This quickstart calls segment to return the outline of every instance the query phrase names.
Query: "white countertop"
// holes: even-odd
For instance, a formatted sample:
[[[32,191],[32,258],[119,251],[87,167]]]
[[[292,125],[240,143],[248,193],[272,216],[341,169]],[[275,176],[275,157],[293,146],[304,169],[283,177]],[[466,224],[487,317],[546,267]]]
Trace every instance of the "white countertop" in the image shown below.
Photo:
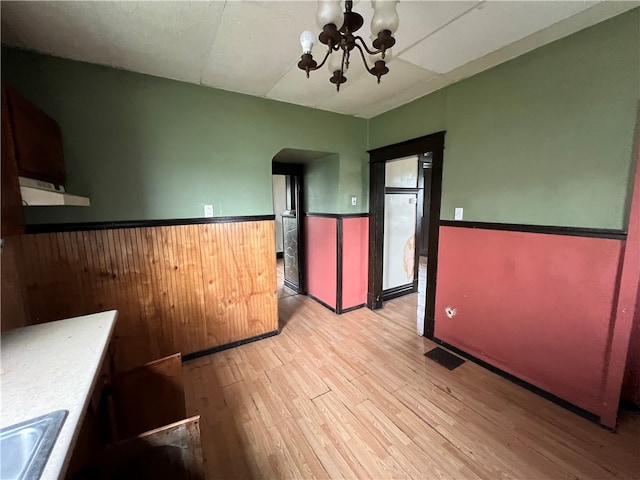
[[[117,316],[117,311],[109,311],[21,328],[2,333],[1,339],[0,364],[0,427],[6,427],[57,410],[68,410],[68,414],[40,479],[46,480],[63,478],[81,426],[100,367],[105,357]]]

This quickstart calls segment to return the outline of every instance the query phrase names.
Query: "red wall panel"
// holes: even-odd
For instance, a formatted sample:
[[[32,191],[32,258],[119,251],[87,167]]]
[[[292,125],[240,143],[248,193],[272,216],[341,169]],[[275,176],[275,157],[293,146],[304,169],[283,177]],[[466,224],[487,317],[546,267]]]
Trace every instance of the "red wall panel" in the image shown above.
[[[306,278],[306,289],[309,294],[334,308],[336,307],[337,269],[337,218],[305,217],[305,232]]]
[[[607,368],[607,351],[621,258],[622,242],[618,240],[441,226],[440,232],[435,324],[436,337],[495,366],[593,413],[601,414],[602,385]],[[445,314],[445,307],[456,308],[456,315],[450,318]]]
[[[637,301],[628,352],[626,368],[622,393],[622,398],[636,405],[640,405],[640,284],[638,287]]]
[[[342,308],[345,309],[364,304],[366,303],[368,266],[368,218],[364,217],[358,217],[354,218],[343,218],[343,238],[342,299]]]

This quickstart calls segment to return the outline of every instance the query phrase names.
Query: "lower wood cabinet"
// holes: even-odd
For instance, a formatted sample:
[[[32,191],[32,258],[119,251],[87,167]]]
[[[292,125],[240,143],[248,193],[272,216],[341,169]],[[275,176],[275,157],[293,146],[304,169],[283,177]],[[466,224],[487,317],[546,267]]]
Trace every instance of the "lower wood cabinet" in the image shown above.
[[[76,480],[93,479],[99,480],[116,479],[151,479],[166,478],[190,480],[205,480],[206,476],[200,443],[199,416],[186,418],[181,355],[175,354],[113,376],[103,383],[99,381],[89,406],[69,468],[67,478]]]

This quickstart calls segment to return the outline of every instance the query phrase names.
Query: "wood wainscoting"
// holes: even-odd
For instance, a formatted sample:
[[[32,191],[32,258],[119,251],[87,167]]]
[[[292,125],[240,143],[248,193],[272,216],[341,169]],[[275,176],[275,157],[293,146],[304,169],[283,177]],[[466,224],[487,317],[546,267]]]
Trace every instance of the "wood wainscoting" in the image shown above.
[[[118,370],[128,369],[177,352],[186,355],[277,331],[278,327],[273,217],[269,216],[262,220],[243,221],[241,216],[228,222],[212,221],[187,224],[124,228],[99,228],[88,230],[30,234],[10,238],[19,260],[21,281],[31,323],[39,323],[111,309],[120,311],[115,333],[115,365]]]

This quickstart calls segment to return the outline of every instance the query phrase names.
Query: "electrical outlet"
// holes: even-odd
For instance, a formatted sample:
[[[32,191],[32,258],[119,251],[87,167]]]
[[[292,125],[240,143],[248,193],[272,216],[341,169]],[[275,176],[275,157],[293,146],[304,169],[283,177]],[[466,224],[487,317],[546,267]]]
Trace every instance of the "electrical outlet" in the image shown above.
[[[214,216],[214,212],[213,205],[207,204],[205,204],[204,207],[204,217],[212,217]]]
[[[463,220],[463,208],[457,207],[454,211],[454,219],[457,220]]]
[[[351,204],[352,206],[356,206],[357,204],[357,198],[356,196],[352,196],[351,199]]]

